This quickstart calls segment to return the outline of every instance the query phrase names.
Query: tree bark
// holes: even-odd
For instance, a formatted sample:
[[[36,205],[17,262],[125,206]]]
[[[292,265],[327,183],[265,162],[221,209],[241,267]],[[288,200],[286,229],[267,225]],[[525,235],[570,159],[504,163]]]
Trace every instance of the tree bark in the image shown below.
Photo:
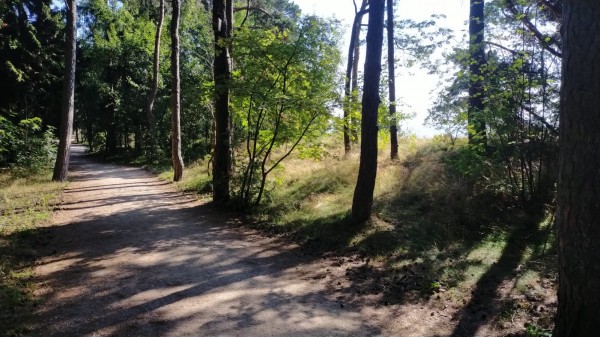
[[[63,87],[63,93],[61,113],[61,121],[59,135],[59,142],[56,160],[53,173],[53,181],[66,181],[68,174],[70,147],[72,135],[74,112],[74,98],[75,84],[76,62],[76,37],[77,7],[76,0],[65,0],[67,16],[66,33],[67,40],[65,54],[65,75]]]
[[[469,37],[469,50],[470,54],[469,67],[469,80],[468,117],[469,131],[468,136],[470,144],[486,144],[486,126],[485,119],[483,115],[485,107],[484,102],[485,95],[484,86],[484,69],[486,65],[484,39],[485,25],[484,8],[485,10],[484,0],[470,0]]]
[[[381,76],[381,63],[383,36],[383,24],[385,4],[385,0],[370,0],[365,67],[362,106],[361,143],[361,153],[358,177],[353,199],[352,210],[352,219],[354,223],[361,223],[367,220],[371,215],[377,167],[377,158],[378,108],[380,103],[379,88]]]
[[[368,0],[363,0],[360,10],[356,10],[356,12],[352,28],[350,43],[348,53],[347,66],[346,70],[345,85],[344,115],[343,134],[345,155],[348,155],[351,150],[351,143],[350,130],[352,103],[353,91],[357,90],[357,86],[352,84],[357,83],[356,74],[357,76],[358,55],[360,44],[360,34],[362,18],[365,13],[365,9],[367,5]]]
[[[557,194],[557,213],[559,269],[558,311],[554,333],[554,337],[565,337],[569,336],[586,337],[598,336],[600,329],[600,226],[598,222],[600,218],[600,116],[600,44],[596,43],[600,32],[600,2],[596,1],[564,0],[563,5],[563,53],[560,122],[559,130],[560,134],[559,180]]]
[[[159,16],[157,24],[157,28],[155,38],[155,43],[153,65],[153,77],[150,92],[148,96],[146,108],[146,113],[148,121],[150,134],[150,156],[154,158],[156,155],[157,147],[157,137],[155,116],[153,112],[153,108],[158,89],[159,76],[160,56],[160,48],[161,36],[164,19],[164,0],[160,0],[159,5]]]
[[[231,75],[231,69],[230,50],[228,46],[232,29],[228,26],[232,24],[232,17],[228,13],[230,7],[232,9],[231,0],[213,0],[213,28],[215,39],[215,56],[213,69],[214,73],[215,89],[215,139],[213,165],[213,202],[220,204],[227,202],[230,198],[231,156],[230,144],[231,130],[231,117],[229,109],[229,95]]]
[[[387,35],[388,57],[389,94],[390,138],[390,143],[391,147],[390,154],[391,159],[398,159],[398,148],[396,108],[395,65],[394,40],[394,15],[393,0],[387,0]]]
[[[171,148],[172,164],[174,172],[174,181],[179,181],[183,176],[184,165],[181,150],[181,140],[180,101],[180,84],[179,61],[179,29],[180,7],[180,0],[172,0],[171,40],[171,68],[172,80],[171,103]]]

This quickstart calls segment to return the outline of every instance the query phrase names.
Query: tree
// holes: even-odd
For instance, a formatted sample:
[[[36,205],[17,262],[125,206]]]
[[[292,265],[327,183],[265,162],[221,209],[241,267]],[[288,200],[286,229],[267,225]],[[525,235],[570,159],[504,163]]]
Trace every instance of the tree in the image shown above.
[[[150,156],[154,157],[156,155],[157,147],[156,119],[153,110],[154,104],[158,90],[160,58],[160,46],[162,29],[163,25],[165,8],[164,7],[164,0],[160,0],[159,5],[159,15],[156,29],[153,66],[153,74],[151,87],[146,106],[146,113],[148,121],[150,136]]]
[[[485,18],[484,14],[485,4],[484,0],[470,0],[469,35],[469,51],[470,55],[469,66],[469,85],[468,116],[468,128],[469,142],[472,144],[486,144],[486,124],[483,116],[484,112],[485,87],[484,83],[485,57],[484,35],[485,27]]]
[[[19,0],[5,0],[0,2],[0,79],[0,114],[14,124],[18,124],[20,120],[36,117],[41,118],[44,123],[58,127],[60,122],[61,95],[55,93],[56,87],[61,87],[64,77],[65,29],[61,14],[51,9],[52,0],[39,0],[35,1]]]
[[[213,71],[214,71],[215,95],[215,114],[214,118],[215,124],[215,140],[213,162],[213,201],[218,204],[229,201],[230,195],[231,161],[231,116],[229,108],[229,97],[231,77],[231,62],[230,47],[229,47],[233,25],[233,11],[232,0],[213,0],[213,27],[215,39],[215,55]]]
[[[126,1],[120,6],[112,6],[113,2],[101,0],[89,0],[82,3],[80,10],[83,20],[81,30],[80,57],[78,63],[79,76],[77,110],[80,112],[76,120],[83,128],[83,132],[91,150],[103,150],[110,155],[129,150],[133,134],[136,152],[141,150],[142,134],[147,134],[146,102],[149,90],[148,65],[152,63],[156,29],[156,24],[146,16],[139,14],[139,10],[132,2]],[[165,126],[161,138],[167,139],[171,124],[162,120],[164,114],[157,114],[160,124]],[[160,97],[160,111],[168,111],[168,102]],[[169,142],[165,142],[164,153],[170,153],[166,146]],[[170,69],[166,66],[165,73]]]
[[[361,142],[361,153],[358,177],[353,199],[352,210],[352,220],[356,223],[364,222],[369,218],[372,210],[374,188],[376,179],[377,163],[378,108],[380,103],[379,89],[381,76],[381,63],[383,35],[385,0],[371,0],[370,4],[367,37],[366,55],[364,77],[364,85],[362,103]]]
[[[174,172],[174,181],[178,181],[182,178],[184,165],[181,150],[181,132],[180,109],[180,84],[179,61],[179,28],[180,6],[180,0],[172,0],[171,41],[171,70],[172,80],[171,103],[171,148],[172,164]]]
[[[354,0],[355,12],[355,16],[352,28],[350,43],[348,53],[345,83],[344,114],[343,134],[344,142],[344,148],[346,156],[351,151],[351,134],[350,125],[352,117],[353,93],[357,91],[357,85],[358,81],[357,77],[358,71],[358,65],[360,46],[360,34],[363,16],[367,13],[368,0],[363,0],[359,11]]]
[[[236,66],[233,78],[232,105],[237,121],[241,122],[239,134],[244,135],[247,157],[239,161],[241,168],[241,188],[233,190],[245,206],[258,205],[267,190],[267,178],[296,148],[305,146],[309,139],[314,139],[328,131],[333,103],[337,100],[336,85],[336,70],[339,64],[340,56],[338,49],[338,22],[331,20],[325,20],[312,16],[299,18],[290,29],[282,31],[267,26],[263,29],[242,27],[236,31],[235,45],[232,53]]]
[[[51,8],[52,0],[6,0],[0,2],[0,80],[0,145],[0,167],[13,167],[41,172],[52,168],[55,164],[54,127],[59,127],[61,112],[61,95],[56,93],[56,88],[60,88],[64,79],[65,45],[65,31],[62,13]],[[41,148],[38,144],[44,144]]]
[[[67,0],[65,4],[66,6],[67,17],[66,32],[67,42],[65,50],[65,72],[63,90],[63,98],[61,113],[61,121],[59,135],[59,142],[56,160],[52,179],[55,181],[63,181],[67,180],[69,162],[70,148],[73,127],[74,109],[75,80],[76,60],[76,37],[77,31],[76,27],[77,17],[77,7],[76,0]]]
[[[560,135],[559,179],[557,194],[557,211],[559,270],[558,313],[553,337],[577,336],[582,337],[597,336],[600,329],[600,250],[598,246],[600,239],[600,204],[597,200],[600,196],[600,133],[600,44],[592,42],[600,35],[600,1],[586,1],[564,0],[563,5],[563,50],[562,81],[559,131]]]
[[[387,34],[388,49],[389,97],[390,132],[391,153],[390,154],[391,159],[397,159],[398,157],[397,121],[396,114],[396,104],[395,81],[395,66],[394,43],[394,15],[393,0],[387,0]]]

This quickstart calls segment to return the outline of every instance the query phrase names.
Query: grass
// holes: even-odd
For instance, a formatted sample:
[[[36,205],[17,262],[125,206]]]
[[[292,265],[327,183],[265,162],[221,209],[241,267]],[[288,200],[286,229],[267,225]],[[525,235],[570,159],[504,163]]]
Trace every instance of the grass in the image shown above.
[[[42,240],[37,226],[48,220],[52,213],[54,206],[59,202],[61,190],[65,187],[65,183],[54,183],[50,181],[50,175],[36,175],[23,178],[15,178],[9,172],[0,174],[0,336],[19,336],[26,333],[25,323],[30,316],[36,303],[33,297],[32,265],[36,255],[36,247]]]

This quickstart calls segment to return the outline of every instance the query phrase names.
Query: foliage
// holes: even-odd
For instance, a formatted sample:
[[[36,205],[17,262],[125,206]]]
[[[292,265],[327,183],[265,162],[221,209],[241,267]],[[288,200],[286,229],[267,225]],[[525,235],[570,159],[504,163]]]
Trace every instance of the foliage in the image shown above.
[[[481,177],[489,176],[490,163],[487,159],[486,153],[482,151],[476,146],[468,144],[458,147],[454,153],[448,157],[447,162],[452,169],[459,174],[464,176],[471,180],[474,180]]]
[[[5,118],[0,116],[0,165],[4,166],[9,165],[12,169],[13,174],[19,175],[23,175],[35,173],[40,173],[45,170],[51,168],[55,155],[54,128],[48,125],[44,130],[41,119],[37,117],[29,119],[22,120],[15,126]]]
[[[118,147],[130,148],[129,138],[131,133],[136,133],[136,143],[141,144],[141,132],[139,128],[143,123],[142,114],[149,70],[151,63],[154,30],[150,20],[138,18],[125,5],[114,9],[107,1],[91,0],[81,6],[82,16],[86,23],[85,35],[81,42],[82,56],[78,66],[79,80],[78,111],[82,112],[76,122],[83,130],[92,152],[103,146],[106,150],[116,153]],[[102,139],[104,144],[97,144]]]
[[[233,74],[233,93],[232,105],[236,119],[240,122],[241,134],[245,139],[244,146],[247,157],[241,160],[241,173],[238,194],[246,205],[259,203],[263,195],[267,176],[303,141],[309,140],[323,133],[329,126],[330,104],[336,101],[336,69],[340,59],[337,43],[337,24],[315,17],[302,17],[293,29],[281,31],[277,28],[260,30],[243,28],[236,32],[234,39],[233,56],[236,61],[236,69]],[[288,148],[277,158],[270,158],[274,150],[284,145]]]
[[[426,68],[433,69],[433,65],[431,55],[437,50],[447,45],[453,37],[451,30],[440,26],[438,21],[445,18],[445,15],[433,14],[428,20],[416,21],[411,19],[395,20],[395,31],[394,42],[395,48],[399,51],[397,64],[406,67],[411,67],[416,65],[420,65]]]
[[[488,144],[485,148],[463,149],[455,162],[458,169],[475,181],[479,187],[500,190],[520,199],[522,203],[547,202],[551,200],[553,184],[556,178],[555,163],[557,159],[558,89],[559,77],[557,61],[522,25],[521,21],[502,15],[503,2],[493,2],[488,7],[490,11],[486,34],[487,38],[486,44],[487,58],[482,73],[485,92],[483,118],[487,127]],[[453,140],[466,133],[473,135],[474,131],[466,128],[469,73],[467,69],[472,61],[466,49],[456,48],[447,57],[450,74],[446,78],[446,85],[429,113],[428,122],[439,128],[443,128]],[[540,25],[551,27],[552,23],[539,21]],[[483,171],[481,164],[489,168]]]
[[[0,114],[8,119],[14,124],[21,120],[36,117],[42,118],[44,122],[57,127],[59,122],[60,96],[56,94],[56,89],[61,87],[62,73],[63,66],[62,62],[64,37],[61,16],[56,10],[51,9],[52,0],[33,1],[29,0],[7,0],[0,3],[0,79]]]
[[[112,153],[133,150],[139,154],[147,150],[143,145],[148,136],[149,128],[144,111],[144,107],[151,78],[152,56],[154,45],[155,24],[149,15],[157,10],[150,4],[143,5],[133,2],[127,2],[113,9],[106,1],[90,0],[82,6],[85,36],[81,44],[82,60],[79,65],[78,109],[80,113],[77,120],[78,127],[82,128],[87,142],[92,152],[105,151]],[[205,84],[211,80],[212,47],[209,18],[205,9],[199,2],[186,1],[182,9],[182,20],[180,29],[181,51],[182,110],[183,156],[191,160],[201,158],[207,153],[210,142],[211,113],[208,103],[210,90]],[[169,151],[170,124],[168,82],[170,78],[169,67],[169,35],[162,33],[162,40],[160,77],[167,80],[160,81],[155,111],[158,127],[159,153],[157,157],[165,158]],[[164,26],[165,31],[169,26],[167,21]]]

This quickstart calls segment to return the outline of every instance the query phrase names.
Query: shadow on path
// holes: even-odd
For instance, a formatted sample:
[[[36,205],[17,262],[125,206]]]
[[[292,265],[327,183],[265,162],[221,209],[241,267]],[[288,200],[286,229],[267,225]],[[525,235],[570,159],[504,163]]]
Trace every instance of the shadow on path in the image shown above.
[[[73,181],[65,194],[65,202],[56,216],[55,225],[42,230],[49,241],[43,250],[44,257],[36,268],[39,295],[44,301],[37,311],[38,324],[33,327],[32,336],[184,336],[233,335],[256,336],[375,335],[381,332],[357,311],[341,308],[321,281],[313,278],[310,257],[304,256],[299,248],[235,227],[230,220],[216,213],[212,209],[178,193],[141,170],[92,162],[86,159],[81,148],[73,147]]]

